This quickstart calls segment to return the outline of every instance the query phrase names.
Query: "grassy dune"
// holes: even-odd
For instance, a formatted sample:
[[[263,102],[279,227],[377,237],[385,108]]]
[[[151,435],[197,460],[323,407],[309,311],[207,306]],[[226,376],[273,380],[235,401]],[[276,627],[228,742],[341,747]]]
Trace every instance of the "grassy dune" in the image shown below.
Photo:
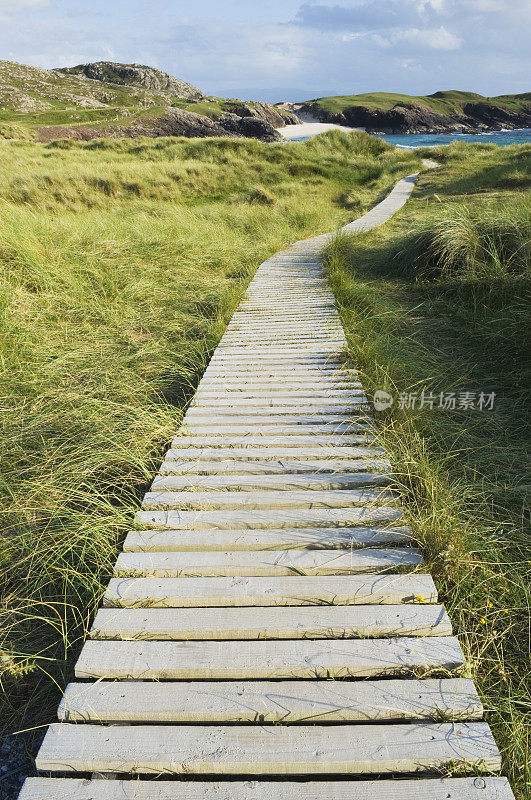
[[[273,252],[297,239],[337,228],[375,203],[400,177],[419,168],[418,158],[365,136],[330,133],[304,144],[266,145],[254,140],[120,140],[80,143],[66,141],[43,145],[17,141],[0,141],[0,321],[1,409],[0,463],[1,563],[4,575],[0,621],[2,639],[0,720],[10,730],[39,727],[53,720],[58,697],[69,676],[83,636],[107,580],[122,537],[180,419],[184,407],[245,286],[258,264]]]
[[[444,166],[420,177],[418,189],[400,215],[381,229],[355,238],[338,237],[327,251],[328,266],[348,336],[350,348],[369,393],[382,388],[394,397],[394,407],[379,414],[382,440],[394,462],[413,527],[463,645],[504,759],[504,768],[519,798],[529,797],[531,776],[529,770],[529,634],[530,629],[528,464],[529,378],[529,297],[531,254],[531,204],[524,191],[529,185],[531,146],[455,145],[428,154]],[[440,409],[440,393],[475,392],[475,410]],[[477,410],[480,392],[496,394],[494,410]],[[400,394],[416,396],[415,408],[400,408]],[[426,392],[424,407],[420,408],[422,391]]]

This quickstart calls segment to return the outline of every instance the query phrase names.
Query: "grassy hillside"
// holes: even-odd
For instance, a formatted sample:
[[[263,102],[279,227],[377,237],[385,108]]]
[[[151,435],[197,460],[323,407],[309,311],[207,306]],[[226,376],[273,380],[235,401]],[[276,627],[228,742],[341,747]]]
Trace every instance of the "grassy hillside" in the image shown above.
[[[90,80],[82,76],[72,75],[57,71],[41,69],[8,61],[0,61],[0,106],[2,117],[7,119],[8,115],[52,111],[73,111],[79,109],[91,110],[108,107],[113,108],[129,108],[154,105],[168,105],[172,98],[171,93],[162,90],[154,91],[137,85],[129,86]]]
[[[417,190],[403,211],[382,229],[350,239],[340,236],[328,250],[328,265],[354,360],[370,394],[381,388],[395,399],[392,408],[379,414],[382,438],[400,478],[411,522],[463,646],[504,759],[504,767],[520,800],[530,796],[529,611],[531,603],[529,584],[529,484],[526,434],[529,430],[529,290],[531,282],[531,205],[530,200],[531,146],[455,145],[425,152],[444,166],[421,176]],[[493,410],[479,410],[480,393],[495,393]],[[473,411],[458,408],[463,392],[473,394]]]
[[[418,157],[366,136],[330,133],[303,144],[265,145],[253,140],[208,139],[108,140],[81,144],[67,140],[45,145],[19,141],[0,141],[0,332],[1,401],[0,472],[0,562],[3,572],[0,626],[2,640],[0,720],[12,730],[39,727],[53,720],[59,695],[70,675],[82,639],[108,579],[119,544],[181,418],[182,411],[249,278],[262,260],[294,240],[337,228],[375,203],[400,176],[419,169]]]
[[[341,113],[353,106],[363,106],[371,110],[388,111],[398,104],[407,106],[416,105],[444,115],[463,114],[465,105],[470,104],[485,103],[503,107],[516,111],[527,111],[531,105],[531,94],[510,95],[488,98],[472,92],[452,90],[437,92],[431,95],[419,96],[379,92],[353,95],[325,97],[302,103],[302,107],[317,104],[319,108],[330,113]]]
[[[39,128],[47,126],[105,128],[101,135],[112,135],[113,128],[153,122],[165,114],[169,108],[177,108],[216,119],[228,112],[247,117],[253,113],[279,127],[293,115],[268,104],[205,96],[197,89],[157,70],[147,67],[131,68],[132,78],[128,74],[128,66],[103,62],[83,66],[93,68],[102,79],[88,79],[79,67],[63,70],[45,70],[6,61],[0,61],[0,138],[35,138]],[[170,88],[145,88],[154,84],[163,84],[166,78]],[[138,83],[128,84],[128,80],[145,81],[146,87]],[[64,130],[59,130],[56,138],[66,135]],[[14,129],[5,127],[15,125]]]

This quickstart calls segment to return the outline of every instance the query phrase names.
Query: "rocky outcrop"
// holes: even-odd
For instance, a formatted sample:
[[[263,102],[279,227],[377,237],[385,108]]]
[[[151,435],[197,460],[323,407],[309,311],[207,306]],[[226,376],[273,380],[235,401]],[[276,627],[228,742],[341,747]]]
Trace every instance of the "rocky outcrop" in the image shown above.
[[[46,126],[38,129],[38,140],[44,142],[62,138],[86,141],[98,138],[137,138],[143,136],[154,138],[165,136],[176,136],[204,138],[209,137],[255,138],[268,142],[278,141],[282,138],[272,125],[262,120],[251,117],[240,117],[230,114],[217,120],[180,109],[169,108],[165,114],[155,119],[149,120],[139,119],[129,126],[100,126],[92,128],[87,126],[62,127],[54,126]]]
[[[240,117],[251,117],[263,120],[271,125],[275,128],[283,127],[290,124],[297,124],[301,122],[295,113],[286,111],[282,114],[274,105],[259,101],[247,102],[234,100],[224,104],[227,111]]]
[[[354,127],[360,127],[371,133],[395,134],[400,133],[449,133],[456,132],[475,133],[490,130],[499,130],[503,128],[520,128],[531,127],[531,103],[528,111],[516,111],[486,102],[471,103],[463,105],[463,113],[443,114],[422,105],[397,104],[389,110],[381,110],[359,105],[354,105],[345,109],[340,113],[329,113],[318,102],[304,105],[304,110],[323,122],[329,122]]]
[[[191,99],[200,99],[206,97],[198,88],[167,73],[151,67],[135,63],[131,64],[124,64],[104,61],[82,64],[68,68],[56,68],[53,72],[72,75],[81,75],[91,80],[118,85],[143,87],[148,90],[156,92],[167,92],[178,98]]]
[[[235,114],[225,114],[216,121],[225,131],[251,138],[256,138],[266,142],[281,141],[282,137],[271,123],[263,119],[253,116],[239,116]]]
[[[83,72],[75,73],[76,68],[46,70],[7,61],[0,61],[0,107],[4,112],[27,113],[37,113],[53,111],[55,116],[62,117],[61,121],[75,123],[77,109],[103,109],[107,107],[122,110],[131,110],[156,106],[169,106],[181,96],[202,99],[203,95],[199,90],[183,81],[151,68],[142,68],[139,73],[133,71],[132,80],[144,80],[152,86],[163,86],[167,88],[149,89],[140,83],[127,83],[127,74],[122,74],[123,83],[113,83],[94,78],[88,78]],[[114,70],[112,77],[119,81],[119,76]]]

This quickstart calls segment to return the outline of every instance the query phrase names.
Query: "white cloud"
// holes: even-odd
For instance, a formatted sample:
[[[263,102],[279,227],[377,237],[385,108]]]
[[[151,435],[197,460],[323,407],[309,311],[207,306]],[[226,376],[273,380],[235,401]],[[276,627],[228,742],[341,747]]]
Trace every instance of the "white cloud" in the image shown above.
[[[390,42],[394,44],[401,42],[408,42],[437,50],[445,50],[450,51],[460,49],[464,41],[461,38],[445,28],[443,25],[438,28],[433,28],[421,29],[415,28],[398,31],[392,33],[389,38]]]

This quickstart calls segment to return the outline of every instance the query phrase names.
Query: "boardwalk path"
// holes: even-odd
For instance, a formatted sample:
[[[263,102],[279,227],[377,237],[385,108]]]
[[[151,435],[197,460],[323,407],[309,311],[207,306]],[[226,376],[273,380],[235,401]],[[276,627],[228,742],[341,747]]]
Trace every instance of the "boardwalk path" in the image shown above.
[[[59,708],[59,723],[50,726],[37,758],[38,769],[62,776],[27,779],[20,800],[314,800],[510,800],[513,796],[505,779],[487,776],[499,770],[500,758],[472,681],[459,676],[465,660],[430,575],[422,572],[422,556],[411,541],[392,482],[389,463],[372,435],[370,412],[355,370],[344,365],[345,337],[319,257],[326,236],[298,243],[262,263],[207,368],[194,400],[136,519],[142,529],[130,533],[76,668],[76,681],[69,685]],[[407,200],[416,178],[402,179],[385,201],[345,230],[364,230],[384,222]],[[470,777],[439,777],[456,773]]]

